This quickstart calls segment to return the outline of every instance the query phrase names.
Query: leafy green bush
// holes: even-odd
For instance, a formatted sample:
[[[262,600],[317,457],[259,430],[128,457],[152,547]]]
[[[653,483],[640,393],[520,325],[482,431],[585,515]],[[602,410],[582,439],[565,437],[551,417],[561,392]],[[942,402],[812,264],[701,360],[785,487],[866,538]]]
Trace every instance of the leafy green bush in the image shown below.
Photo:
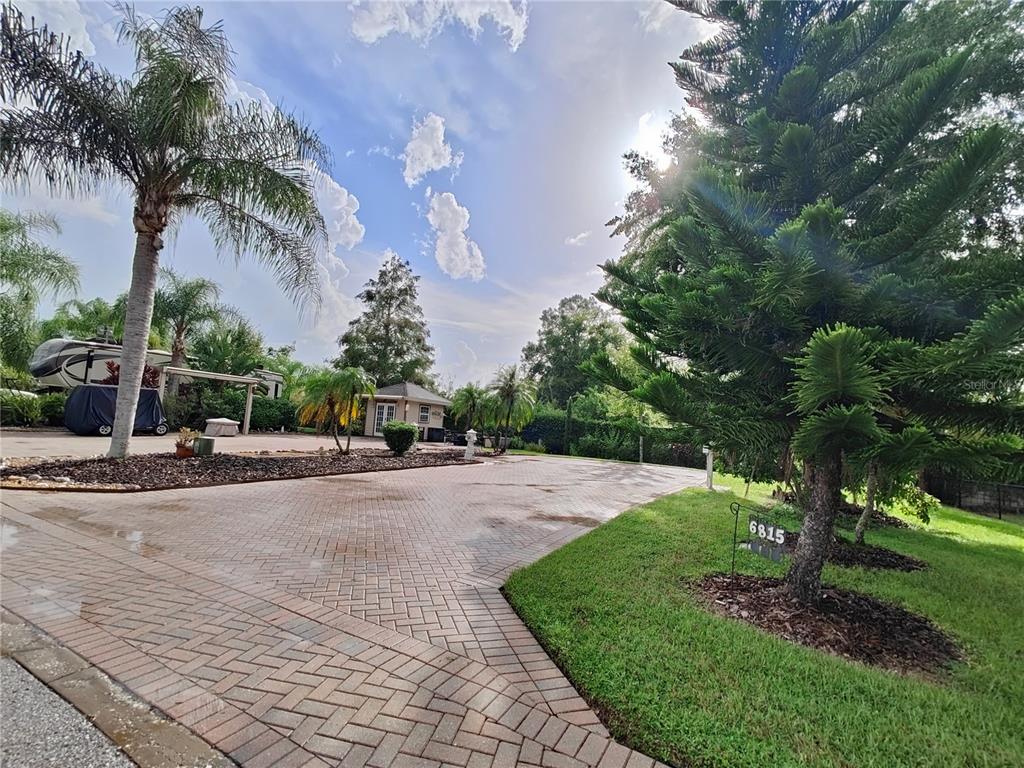
[[[44,394],[38,398],[42,422],[49,426],[64,426],[64,421],[65,406],[67,398],[67,394],[63,392]]]
[[[932,516],[940,510],[941,504],[938,499],[914,485],[910,485],[900,490],[893,506],[894,510],[917,517],[926,524],[930,522]]]
[[[419,434],[419,430],[417,426],[410,423],[399,421],[389,421],[383,426],[382,431],[386,444],[397,457],[406,453],[415,443]]]
[[[7,365],[0,365],[0,388],[29,391],[35,387],[37,383],[33,376],[26,371]]]
[[[19,394],[5,390],[0,390],[0,423],[6,426],[29,426],[41,422],[40,398],[27,394]]]
[[[163,401],[165,413],[171,428],[187,427],[204,430],[208,418],[227,418],[243,422],[246,395],[244,390],[228,389],[217,390],[206,386],[193,386],[180,395],[166,395]],[[258,396],[253,398],[250,426],[251,430],[278,431],[283,426],[287,431],[295,430],[297,426],[296,407],[288,400],[283,398],[275,399]]]
[[[282,426],[287,430],[294,430],[297,425],[297,416],[295,404],[284,398],[274,399],[263,397],[257,397],[253,399],[251,415],[251,429],[278,431]],[[244,413],[244,400],[243,402],[243,415]]]

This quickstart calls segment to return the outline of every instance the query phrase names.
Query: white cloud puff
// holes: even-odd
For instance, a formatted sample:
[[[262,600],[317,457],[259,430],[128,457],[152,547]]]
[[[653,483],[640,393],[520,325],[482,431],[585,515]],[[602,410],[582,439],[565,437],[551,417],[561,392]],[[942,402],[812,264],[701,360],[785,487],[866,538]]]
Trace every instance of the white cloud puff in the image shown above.
[[[38,0],[19,0],[17,5],[26,18],[35,18],[38,25],[45,24],[52,32],[69,36],[71,40],[71,47],[80,51],[87,56],[93,56],[96,52],[95,46],[87,30],[89,20],[83,12],[82,5],[78,2],[45,2]]]
[[[458,168],[461,164],[463,157],[462,153],[453,153],[450,145],[446,144],[444,118],[431,112],[420,123],[414,123],[411,136],[402,156],[405,162],[403,176],[407,185],[412,189],[427,173],[449,167]]]
[[[508,0],[492,0],[485,2],[467,2],[463,0],[423,0],[419,2],[394,2],[376,1],[359,3],[353,6],[352,21],[352,34],[363,43],[371,44],[391,34],[404,34],[417,41],[426,42],[451,23],[458,23],[465,27],[474,38],[480,33],[483,20],[490,20],[503,35],[513,52],[524,42],[528,20],[527,3]]]
[[[435,250],[435,259],[440,269],[454,279],[469,278],[474,281],[481,280],[485,273],[485,262],[480,247],[465,234],[469,225],[470,215],[468,209],[460,205],[452,193],[447,192],[431,195],[427,218],[434,232]]]
[[[580,233],[574,236],[567,237],[564,242],[567,245],[579,247],[584,245],[591,233],[589,230]]]
[[[362,241],[365,234],[365,228],[356,215],[360,205],[357,198],[328,175],[315,168],[310,169],[314,187],[314,192],[317,204],[324,218],[328,236],[328,256],[335,256],[338,247],[349,250]]]

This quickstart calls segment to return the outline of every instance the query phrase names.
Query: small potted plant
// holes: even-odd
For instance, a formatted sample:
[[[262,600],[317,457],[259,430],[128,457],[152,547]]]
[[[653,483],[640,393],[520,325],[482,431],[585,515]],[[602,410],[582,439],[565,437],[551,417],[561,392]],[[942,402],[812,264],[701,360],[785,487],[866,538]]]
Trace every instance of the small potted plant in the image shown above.
[[[176,453],[176,458],[187,458],[194,456],[193,444],[196,438],[200,436],[200,432],[186,427],[182,427],[175,441]]]

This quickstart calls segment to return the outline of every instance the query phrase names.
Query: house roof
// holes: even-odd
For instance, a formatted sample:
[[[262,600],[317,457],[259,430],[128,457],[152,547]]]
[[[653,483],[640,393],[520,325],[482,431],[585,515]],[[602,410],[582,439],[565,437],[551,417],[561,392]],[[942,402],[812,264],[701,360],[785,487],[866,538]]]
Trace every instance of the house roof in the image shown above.
[[[401,383],[378,388],[375,392],[377,396],[406,398],[413,401],[447,406],[452,405],[450,401],[414,383],[408,382]]]

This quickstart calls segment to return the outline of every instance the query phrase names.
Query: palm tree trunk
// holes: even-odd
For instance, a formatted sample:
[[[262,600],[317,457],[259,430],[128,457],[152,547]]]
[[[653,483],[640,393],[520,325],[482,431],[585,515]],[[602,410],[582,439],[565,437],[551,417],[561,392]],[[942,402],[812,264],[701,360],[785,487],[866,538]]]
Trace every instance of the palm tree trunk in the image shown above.
[[[137,231],[131,282],[127,301],[114,426],[108,456],[122,458],[128,455],[145,365],[157,281],[159,261],[159,251],[163,244],[159,235],[150,231]]]
[[[877,486],[877,476],[878,470],[876,462],[871,462],[869,466],[866,487],[866,493],[864,509],[855,527],[855,542],[863,545],[866,528],[874,512],[874,504]]]
[[[348,402],[346,433],[346,440],[345,455],[349,455],[352,435],[352,422],[353,400],[351,397]]]
[[[185,360],[185,344],[184,331],[180,332],[176,331],[172,344],[171,352],[170,367],[182,367]],[[166,392],[173,395],[177,395],[180,383],[180,377],[176,375],[172,375],[167,377],[166,386]]]
[[[338,434],[338,419],[336,414],[332,414],[332,435],[336,444],[339,453],[343,453],[342,448]]]
[[[790,568],[785,578],[786,587],[789,594],[802,602],[810,604],[817,602],[820,592],[820,574],[833,539],[834,523],[839,511],[841,496],[841,475],[842,461],[840,452],[835,451],[814,461],[811,479],[810,500]]]

